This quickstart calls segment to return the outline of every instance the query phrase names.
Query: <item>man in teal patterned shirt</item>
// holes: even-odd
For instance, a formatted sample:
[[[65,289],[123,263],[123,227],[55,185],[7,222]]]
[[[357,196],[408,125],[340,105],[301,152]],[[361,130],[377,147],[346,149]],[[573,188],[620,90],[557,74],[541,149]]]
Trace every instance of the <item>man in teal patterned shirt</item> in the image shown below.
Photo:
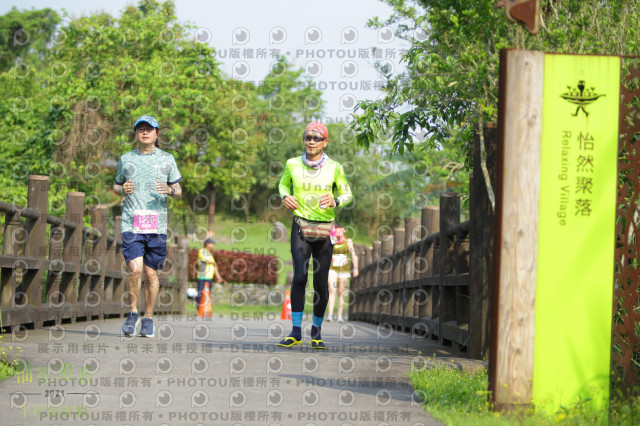
[[[173,155],[160,149],[157,141],[159,125],[153,116],[143,115],[134,122],[134,129],[138,147],[122,156],[119,161],[113,189],[125,196],[121,223],[122,251],[129,270],[128,289],[130,293],[130,309],[121,333],[127,336],[135,334],[137,326],[142,322],[140,329],[140,337],[154,337],[154,329],[152,316],[159,285],[157,270],[162,267],[166,254],[167,222],[167,197],[179,198],[182,192],[179,182],[182,178],[179,172]],[[145,311],[144,318],[140,318],[137,308],[137,303],[143,271],[146,279],[145,294]]]

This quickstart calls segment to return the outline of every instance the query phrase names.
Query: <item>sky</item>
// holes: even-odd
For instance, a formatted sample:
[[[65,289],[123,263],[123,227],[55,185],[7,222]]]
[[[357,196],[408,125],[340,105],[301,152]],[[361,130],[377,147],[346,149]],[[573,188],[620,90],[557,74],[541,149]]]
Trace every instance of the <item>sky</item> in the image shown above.
[[[302,0],[285,0],[255,1],[245,0],[225,1],[175,0],[177,16],[180,22],[194,24],[193,37],[216,48],[216,56],[222,62],[222,72],[239,80],[259,83],[266,75],[278,55],[284,55],[298,68],[304,68],[318,89],[322,90],[325,103],[325,115],[316,118],[328,123],[347,120],[357,101],[377,98],[381,95],[380,88],[383,79],[373,66],[379,60],[392,71],[402,71],[401,55],[409,48],[409,43],[394,36],[394,28],[387,27],[379,30],[367,28],[366,21],[376,16],[384,20],[392,14],[391,7],[379,0],[327,0],[319,3]],[[65,9],[70,16],[77,17],[101,10],[118,17],[125,6],[138,4],[132,0],[87,1],[83,0],[3,0],[0,4],[0,14],[4,14],[14,6],[20,9],[37,9],[48,7],[57,10]],[[375,46],[380,57],[374,57],[372,51]],[[422,38],[423,34],[417,33],[416,38]]]

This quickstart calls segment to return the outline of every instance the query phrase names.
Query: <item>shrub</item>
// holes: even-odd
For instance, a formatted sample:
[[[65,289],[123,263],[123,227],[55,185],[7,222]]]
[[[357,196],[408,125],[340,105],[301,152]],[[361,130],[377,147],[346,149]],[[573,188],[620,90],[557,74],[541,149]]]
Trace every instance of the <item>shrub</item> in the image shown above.
[[[213,253],[219,273],[223,279],[230,283],[264,284],[273,285],[277,284],[278,280],[277,267],[277,260],[276,256],[266,255],[257,255],[252,253],[223,250],[214,250]],[[198,266],[197,261],[198,253],[198,249],[191,249],[189,256],[189,276],[191,280],[195,280],[197,276]]]

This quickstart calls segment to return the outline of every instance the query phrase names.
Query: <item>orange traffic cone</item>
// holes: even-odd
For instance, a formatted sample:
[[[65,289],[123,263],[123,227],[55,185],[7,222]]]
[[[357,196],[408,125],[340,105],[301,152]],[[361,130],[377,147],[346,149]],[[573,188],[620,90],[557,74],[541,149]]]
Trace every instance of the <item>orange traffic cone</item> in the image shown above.
[[[281,319],[287,319],[291,320],[292,319],[291,310],[291,306],[290,291],[286,290],[285,294],[285,298],[283,303],[281,315]]]
[[[198,310],[198,317],[212,317],[211,296],[208,281],[206,281],[201,295]]]

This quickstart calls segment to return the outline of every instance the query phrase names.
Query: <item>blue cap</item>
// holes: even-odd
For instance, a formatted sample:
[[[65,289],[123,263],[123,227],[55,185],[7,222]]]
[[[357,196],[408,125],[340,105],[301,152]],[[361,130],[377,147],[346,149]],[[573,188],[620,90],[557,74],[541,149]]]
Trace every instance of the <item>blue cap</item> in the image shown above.
[[[136,120],[134,124],[134,130],[140,123],[144,122],[148,123],[150,125],[155,128],[159,128],[159,126],[158,122],[155,117],[148,115],[143,115]]]

